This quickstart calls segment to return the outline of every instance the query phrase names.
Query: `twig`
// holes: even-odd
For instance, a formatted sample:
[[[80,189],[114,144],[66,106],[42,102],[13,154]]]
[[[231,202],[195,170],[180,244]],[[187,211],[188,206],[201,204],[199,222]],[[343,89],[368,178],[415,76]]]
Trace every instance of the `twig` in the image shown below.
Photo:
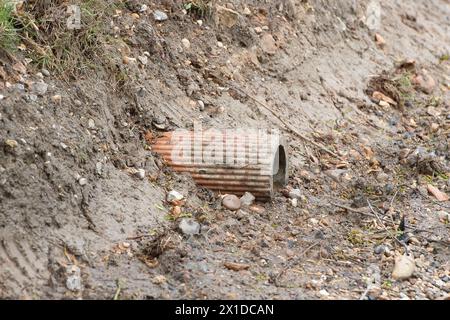
[[[376,218],[376,215],[374,215],[370,213],[365,212],[361,210],[356,209],[343,205],[336,203],[331,203],[333,202],[329,203],[335,206],[340,208],[345,209],[348,211],[352,212],[357,213],[371,217]]]
[[[344,159],[331,150],[307,137],[303,134],[298,131],[291,125],[282,119],[268,106],[255,97],[248,93],[236,87],[232,86],[234,90],[236,90],[240,92],[250,98],[261,106],[268,111],[274,116],[292,133],[296,135],[305,141],[313,145],[323,151],[337,158],[342,161],[344,161]]]
[[[316,242],[314,243],[302,251],[297,258],[289,263],[288,264],[285,268],[283,268],[280,272],[275,278],[275,284],[276,284],[279,278],[287,271],[289,267],[297,263],[308,251],[320,243],[318,242]]]
[[[117,289],[113,298],[113,300],[118,300],[121,290],[121,284],[119,279],[116,280]]]

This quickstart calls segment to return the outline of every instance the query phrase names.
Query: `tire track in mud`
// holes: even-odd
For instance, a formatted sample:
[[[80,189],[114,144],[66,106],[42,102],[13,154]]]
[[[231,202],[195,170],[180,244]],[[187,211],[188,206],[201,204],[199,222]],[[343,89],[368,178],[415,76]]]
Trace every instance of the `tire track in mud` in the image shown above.
[[[50,276],[47,267],[47,261],[39,256],[47,257],[42,251],[39,255],[40,248],[34,246],[23,239],[14,239],[10,237],[2,237],[0,234],[0,299],[4,294],[1,292],[8,293],[9,297],[14,296],[22,298],[30,296],[44,286]]]

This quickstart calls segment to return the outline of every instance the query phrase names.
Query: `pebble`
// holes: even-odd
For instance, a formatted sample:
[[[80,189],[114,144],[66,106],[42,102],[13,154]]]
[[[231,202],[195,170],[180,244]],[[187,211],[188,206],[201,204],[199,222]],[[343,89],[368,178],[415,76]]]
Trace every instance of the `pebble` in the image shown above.
[[[91,129],[95,129],[95,121],[93,119],[89,119],[88,122],[88,128]]]
[[[234,211],[238,210],[241,206],[241,200],[235,195],[227,195],[223,198],[222,203],[222,205],[226,208],[230,210]]]
[[[44,76],[49,77],[50,76],[50,72],[46,69],[42,69],[41,72]]]
[[[21,83],[17,83],[16,85],[15,83],[15,89],[19,91],[23,91],[25,90],[25,86]]]
[[[177,201],[181,201],[184,197],[183,195],[175,190],[171,190],[167,195],[166,200],[170,203]]]
[[[188,235],[195,235],[200,233],[200,224],[194,220],[190,218],[182,218],[179,224],[179,227],[183,234]]]
[[[87,184],[87,179],[85,178],[80,178],[78,181],[81,186],[83,186]]]
[[[6,139],[5,142],[5,144],[9,146],[11,149],[12,147],[12,149],[17,147],[18,146],[18,142],[16,140],[10,139]]]
[[[103,164],[101,162],[97,162],[96,165],[96,172],[98,175],[102,175]]]
[[[255,200],[255,196],[249,192],[245,192],[243,196],[240,199],[241,204],[245,206],[249,206],[253,204]]]
[[[205,106],[203,101],[202,100],[198,100],[197,102],[199,106],[199,110],[202,111],[206,110],[205,109]]]
[[[394,268],[392,274],[392,278],[396,280],[403,280],[407,279],[412,276],[415,270],[415,262],[413,256],[403,255],[395,258],[395,263]]]
[[[255,27],[254,30],[257,34],[259,34],[263,32],[263,31],[261,27]]]
[[[49,85],[44,82],[34,82],[33,84],[32,82],[31,88],[32,92],[38,95],[43,96],[47,92],[48,86]]]
[[[136,174],[135,172],[135,176],[142,180],[145,178],[145,170],[143,169],[137,169]]]
[[[148,61],[148,57],[145,55],[141,56],[137,56],[139,57],[137,58],[139,62],[143,65],[147,65]]]
[[[5,96],[0,94],[0,101],[3,100]]]
[[[190,41],[188,39],[184,38],[181,40],[181,41],[183,45],[186,49],[189,49],[190,47]]]
[[[139,12],[145,12],[148,8],[149,7],[145,4],[142,4],[139,10]]]
[[[155,20],[158,21],[164,21],[168,19],[168,17],[166,13],[162,11],[158,10],[155,10],[153,14]]]
[[[319,294],[323,296],[329,296],[330,294],[324,289],[323,289],[319,291]]]
[[[443,210],[439,211],[438,210],[437,214],[439,218],[440,219],[444,221],[450,222],[450,214],[445,211],[441,211]]]
[[[292,189],[289,193],[289,198],[293,199],[297,199],[301,198],[301,193],[300,189],[296,188],[294,189]]]
[[[261,38],[261,42],[260,45],[262,50],[266,53],[272,55],[276,53],[277,49],[275,42],[275,41],[272,35],[267,33],[268,34],[264,34]]]
[[[297,207],[298,205],[298,199],[296,198],[292,198],[294,199],[290,199],[291,203],[291,204],[293,207]]]
[[[251,10],[247,7],[245,7],[243,11],[243,15],[249,16],[250,14],[251,16]]]
[[[383,245],[379,245],[374,248],[374,253],[377,254],[381,254],[385,252],[386,247]]]
[[[75,100],[74,102],[75,106],[80,107],[82,104],[83,103],[79,100]]]
[[[62,99],[61,95],[55,95],[51,97],[51,100],[56,104],[61,104]]]
[[[66,287],[70,290],[75,292],[76,291],[80,291],[81,289],[81,272],[79,267],[75,265],[70,265],[66,267],[67,280],[66,278]]]

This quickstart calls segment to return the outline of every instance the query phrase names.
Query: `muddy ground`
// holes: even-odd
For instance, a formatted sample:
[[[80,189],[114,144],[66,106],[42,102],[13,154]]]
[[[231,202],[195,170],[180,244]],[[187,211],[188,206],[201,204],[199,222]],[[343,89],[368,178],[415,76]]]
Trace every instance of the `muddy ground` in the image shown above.
[[[450,203],[444,194],[450,194],[450,92],[450,5],[448,1],[383,1],[379,28],[371,30],[367,16],[369,1],[214,1],[211,11],[183,10],[183,1],[113,1],[115,6],[100,32],[109,36],[99,51],[89,55],[90,65],[81,59],[72,74],[47,66],[49,72],[29,59],[36,47],[25,41],[21,50],[0,57],[0,298],[65,299],[214,299],[442,299],[450,293]],[[290,173],[287,189],[298,188],[302,192],[297,204],[279,189],[271,202],[258,203],[258,210],[244,207],[234,212],[221,206],[221,197],[195,185],[190,177],[173,172],[150,148],[144,135],[179,128],[191,128],[194,121],[201,121],[204,127],[251,127],[280,128],[289,142]],[[406,253],[414,257],[415,271],[404,280],[396,280],[392,275],[396,258]],[[174,188],[186,197],[181,216],[174,216],[165,195]],[[183,216],[195,219],[201,226],[200,235],[184,235],[177,227]],[[332,156],[286,129],[285,123],[337,154]],[[158,9],[167,13],[168,20],[156,22],[153,13]],[[133,174],[133,169],[145,169],[144,180]],[[432,194],[430,184],[442,193]],[[261,103],[271,109],[277,116],[262,108]],[[224,11],[232,17],[220,19]]]

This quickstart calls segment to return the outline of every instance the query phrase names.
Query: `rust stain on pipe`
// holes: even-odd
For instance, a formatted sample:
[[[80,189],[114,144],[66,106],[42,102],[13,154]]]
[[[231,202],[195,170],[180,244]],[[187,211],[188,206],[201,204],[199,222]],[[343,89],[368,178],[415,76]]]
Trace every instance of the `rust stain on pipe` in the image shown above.
[[[152,141],[152,150],[162,156],[167,165],[171,166],[175,171],[190,174],[196,183],[201,186],[222,194],[231,193],[239,196],[249,191],[259,200],[268,200],[272,198],[275,190],[282,187],[287,183],[288,175],[288,167],[287,146],[285,140],[281,135],[264,133],[260,131],[232,129],[225,130],[183,131],[183,130],[165,133]]]

